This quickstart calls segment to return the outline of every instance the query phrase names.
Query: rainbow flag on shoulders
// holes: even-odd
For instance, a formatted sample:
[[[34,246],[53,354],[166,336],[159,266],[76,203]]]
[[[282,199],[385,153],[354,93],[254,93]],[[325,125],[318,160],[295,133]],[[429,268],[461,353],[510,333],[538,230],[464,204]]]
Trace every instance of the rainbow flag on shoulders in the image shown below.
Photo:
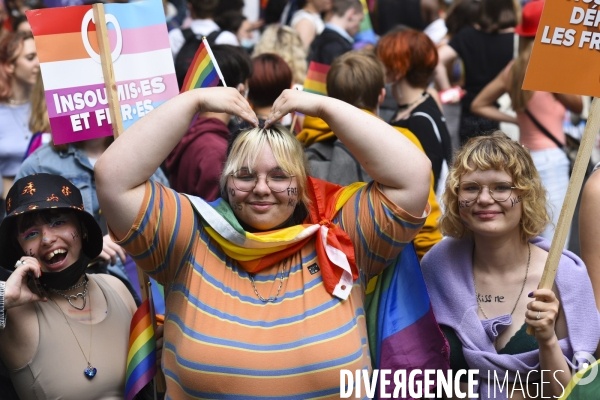
[[[156,342],[151,317],[152,309],[150,302],[151,298],[147,298],[141,305],[133,316],[130,327],[129,347],[127,360],[126,373],[125,396],[126,400],[132,400],[141,389],[152,380],[156,373]]]
[[[365,306],[368,336],[372,360],[374,369],[405,370],[407,376],[414,370],[436,369],[449,370],[449,346],[436,321],[413,242],[411,242],[402,251],[396,260],[382,272],[370,280],[367,286]],[[422,375],[419,380],[425,388]]]
[[[224,79],[208,43],[205,37],[203,37],[202,42],[197,51],[185,77],[180,93],[182,93],[192,89],[212,87],[218,86],[219,80],[226,86]]]
[[[307,75],[304,82],[303,90],[311,93],[327,96],[326,81],[326,76],[331,66],[311,61],[308,70]]]

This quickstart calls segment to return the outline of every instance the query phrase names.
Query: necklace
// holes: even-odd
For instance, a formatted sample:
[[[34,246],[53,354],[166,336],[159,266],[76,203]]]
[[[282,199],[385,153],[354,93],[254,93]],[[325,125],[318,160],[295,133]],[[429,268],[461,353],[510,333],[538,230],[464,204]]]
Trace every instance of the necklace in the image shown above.
[[[87,363],[87,367],[84,369],[84,373],[87,378],[91,380],[97,373],[97,369],[91,365],[92,343],[92,335],[93,329],[92,316],[91,295],[90,298],[90,306],[89,310],[90,316],[90,347],[88,357],[86,357],[82,347],[75,334],[65,314],[62,309],[58,305],[54,299],[52,299],[55,304],[61,312],[75,339],[81,351],[83,356]],[[87,278],[86,280],[86,293],[87,291]],[[85,303],[85,296],[84,298],[84,305]],[[68,302],[72,305],[70,301]]]
[[[528,242],[528,256],[526,272],[521,289],[514,306],[510,314],[511,317],[515,310],[519,300],[522,294],[527,280],[529,267],[530,267],[531,246]],[[482,313],[485,319],[490,319],[489,318],[484,311],[481,305],[480,297],[476,287],[474,273],[473,274],[473,280],[475,291],[478,307]]]
[[[399,111],[405,110],[410,108],[417,103],[423,99],[429,96],[429,93],[425,92],[423,92],[417,99],[410,103],[406,104],[400,104],[398,105]]]
[[[84,310],[86,303],[86,298],[88,291],[88,281],[86,276],[83,281],[67,289],[63,290],[58,290],[53,288],[49,288],[50,291],[57,294],[61,296],[67,300],[71,306],[79,310]],[[80,292],[74,295],[67,295],[62,292],[78,288],[82,287],[80,286],[85,286],[83,293]],[[77,300],[78,297],[80,297],[83,299],[83,303],[81,307],[77,307],[71,300]]]
[[[10,105],[17,106],[26,104],[29,100],[16,100],[8,98],[7,101]]]
[[[280,282],[279,287],[275,296],[273,298],[272,296],[267,299],[261,296],[256,287],[253,275],[249,273],[249,277],[253,288],[255,293],[259,300],[266,303],[269,302],[275,302],[277,299],[280,293],[282,286],[285,272],[287,263],[287,259],[285,259],[283,263],[283,266],[280,277]]]

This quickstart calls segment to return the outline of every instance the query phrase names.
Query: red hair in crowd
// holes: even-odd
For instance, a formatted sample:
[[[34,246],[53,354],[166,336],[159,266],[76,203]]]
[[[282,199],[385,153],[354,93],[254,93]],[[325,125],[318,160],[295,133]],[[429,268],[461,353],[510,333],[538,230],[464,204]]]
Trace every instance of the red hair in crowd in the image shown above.
[[[291,89],[293,77],[291,69],[285,61],[278,55],[271,53],[263,53],[253,58],[253,73],[251,77],[248,81],[249,92],[248,93],[248,99],[253,106],[257,107],[264,107],[271,106],[284,89]]]
[[[436,67],[438,63],[438,53],[434,44],[425,33],[411,30],[393,32],[386,35],[379,41],[377,48],[377,54],[379,58],[385,66],[389,74],[394,76],[401,75],[401,78],[406,78],[408,83],[414,87],[426,87],[429,83]]]

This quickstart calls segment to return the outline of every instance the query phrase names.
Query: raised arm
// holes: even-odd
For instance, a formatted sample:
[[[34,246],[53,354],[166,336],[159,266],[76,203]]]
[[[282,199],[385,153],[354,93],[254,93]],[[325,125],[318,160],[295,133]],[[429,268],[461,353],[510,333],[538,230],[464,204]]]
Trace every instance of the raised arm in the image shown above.
[[[495,102],[506,92],[505,71],[503,71],[483,89],[472,102],[471,107],[472,112],[492,120],[503,122],[517,123],[517,118],[501,111],[495,107]]]
[[[452,47],[447,44],[443,44],[438,50],[438,65],[435,72],[434,79],[435,83],[437,87],[440,91],[449,89],[451,86],[446,67],[448,65],[458,58],[458,54]]]
[[[391,200],[413,215],[421,216],[426,205],[429,191],[431,168],[431,163],[425,154],[418,149],[410,140],[382,120],[339,100],[295,90],[285,90],[273,105],[269,120],[276,121],[288,112],[297,111],[323,119],[353,154],[371,177],[382,185],[385,193]]]
[[[96,164],[95,171],[98,198],[107,222],[114,234],[120,238],[126,235],[134,222],[144,197],[144,184],[156,170],[184,135],[196,113],[203,111],[222,112],[238,116],[256,125],[256,116],[242,95],[235,88],[210,88],[190,91],[179,95],[165,103],[134,124],[105,151]]]

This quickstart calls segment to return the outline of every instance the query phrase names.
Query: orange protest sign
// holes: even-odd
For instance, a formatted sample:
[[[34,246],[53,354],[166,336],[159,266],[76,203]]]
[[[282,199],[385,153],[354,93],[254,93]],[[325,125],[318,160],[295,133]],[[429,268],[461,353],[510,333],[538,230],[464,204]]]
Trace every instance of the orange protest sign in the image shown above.
[[[600,96],[600,0],[546,0],[537,33],[524,83],[522,89],[595,96]]]

